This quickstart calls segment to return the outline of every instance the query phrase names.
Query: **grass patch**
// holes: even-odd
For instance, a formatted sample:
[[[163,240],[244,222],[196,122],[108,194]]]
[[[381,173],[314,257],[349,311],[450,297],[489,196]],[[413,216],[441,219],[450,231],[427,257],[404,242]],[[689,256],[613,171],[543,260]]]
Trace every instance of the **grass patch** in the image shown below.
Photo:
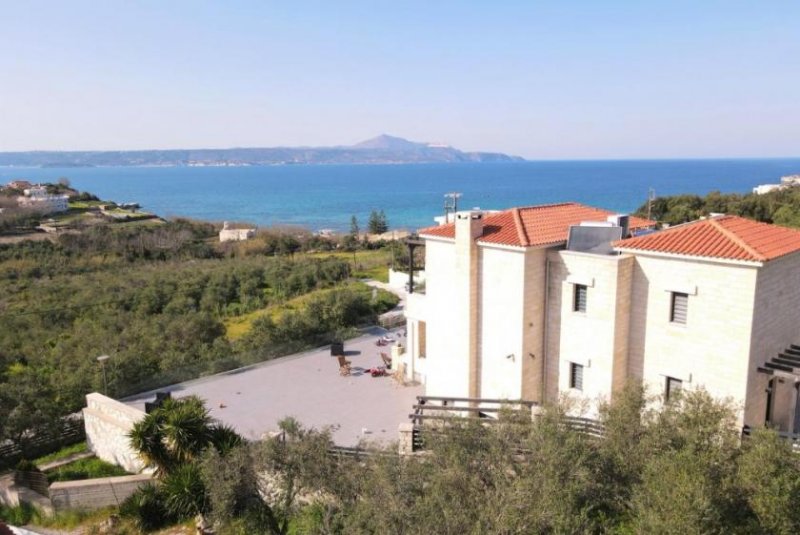
[[[118,466],[109,463],[95,457],[81,459],[47,472],[48,479],[51,483],[58,481],[70,481],[90,479],[104,477],[111,477],[129,475],[125,470]]]
[[[52,529],[72,531],[85,526],[96,525],[108,519],[112,514],[116,514],[118,508],[114,507],[107,507],[91,511],[81,510],[77,509],[60,511],[51,517],[42,516],[34,520],[34,524]],[[89,533],[93,533],[92,529],[85,529],[84,532]],[[114,531],[115,534],[120,534],[125,532]],[[127,533],[135,533],[133,530]]]
[[[20,526],[28,524],[41,517],[38,511],[32,506],[26,503],[22,503],[21,505],[14,507],[10,507],[0,504],[0,520],[11,525]]]
[[[65,459],[73,455],[87,452],[88,448],[85,441],[73,445],[67,446],[55,452],[38,458],[33,461],[33,463],[39,465]]]
[[[357,271],[354,273],[354,277],[361,279],[370,279],[385,283],[389,283],[389,268],[386,266],[375,266],[370,268]]]
[[[59,511],[53,516],[46,516],[30,504],[24,503],[19,506],[11,507],[0,505],[0,520],[6,523],[17,526],[32,525],[55,529],[72,531],[77,528],[93,524],[98,524],[117,512],[116,507],[108,507],[92,511],[76,510]],[[125,532],[116,531],[113,533],[137,533],[132,530]]]
[[[365,250],[360,250],[355,252],[335,251],[327,252],[307,253],[306,256],[310,258],[323,258],[332,257],[349,261],[353,270],[353,277],[361,279],[373,279],[382,282],[388,282],[388,269],[392,262],[392,250],[384,248],[383,249]]]
[[[307,302],[316,297],[327,294],[337,288],[345,288],[356,292],[374,295],[381,311],[390,310],[399,302],[399,298],[390,292],[373,288],[361,282],[355,281],[349,281],[343,285],[333,288],[319,289],[278,304],[274,304],[246,314],[225,319],[224,323],[228,340],[235,340],[240,338],[249,332],[254,321],[259,318],[268,315],[277,320],[281,315],[293,310],[302,310]]]
[[[226,337],[230,340],[235,340],[246,334],[251,328],[253,322],[260,317],[270,313],[270,309],[275,307],[272,306],[254,311],[246,314],[225,319],[223,322],[226,330]]]
[[[92,207],[99,207],[99,206],[111,204],[109,201],[68,201],[68,208],[73,209],[85,210]]]

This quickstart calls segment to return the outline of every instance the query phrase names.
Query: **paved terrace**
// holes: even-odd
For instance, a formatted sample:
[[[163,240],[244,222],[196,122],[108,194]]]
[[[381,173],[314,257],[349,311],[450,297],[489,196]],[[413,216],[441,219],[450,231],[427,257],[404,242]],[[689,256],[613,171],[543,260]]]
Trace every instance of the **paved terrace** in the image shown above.
[[[331,356],[328,347],[280,358],[260,364],[158,389],[172,392],[174,397],[196,395],[205,400],[213,417],[233,427],[246,438],[257,439],[267,432],[277,430],[277,422],[287,416],[293,416],[305,426],[319,428],[334,425],[333,440],[339,446],[356,446],[361,439],[385,443],[398,439],[398,424],[406,422],[418,395],[423,395],[423,386],[402,386],[390,377],[373,377],[365,370],[382,365],[379,351],[390,352],[390,347],[376,347],[375,342],[389,331],[375,327],[364,336],[345,342],[346,358],[352,362],[352,376],[340,376],[337,359]],[[134,396],[122,401],[143,410],[145,401],[154,399],[154,391]],[[395,340],[402,329],[390,332]]]

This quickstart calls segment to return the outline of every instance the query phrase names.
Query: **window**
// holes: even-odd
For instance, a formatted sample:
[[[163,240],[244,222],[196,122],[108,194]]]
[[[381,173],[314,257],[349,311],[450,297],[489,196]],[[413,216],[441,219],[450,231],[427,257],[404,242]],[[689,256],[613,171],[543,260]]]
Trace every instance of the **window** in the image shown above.
[[[665,401],[669,401],[679,395],[679,394],[682,389],[682,381],[671,377],[666,377],[665,394]]]
[[[769,380],[768,385],[766,392],[767,396],[766,405],[765,424],[768,425],[772,423],[772,414],[773,398],[773,394],[775,386],[775,378]]]
[[[684,293],[674,292],[671,295],[671,299],[670,322],[678,324],[687,324],[688,294]]]
[[[579,284],[575,284],[574,288],[573,311],[577,312],[581,312],[585,313],[587,304],[587,292],[588,290],[586,285]]]
[[[570,388],[578,390],[583,390],[583,370],[584,366],[579,364],[574,363],[570,363]]]

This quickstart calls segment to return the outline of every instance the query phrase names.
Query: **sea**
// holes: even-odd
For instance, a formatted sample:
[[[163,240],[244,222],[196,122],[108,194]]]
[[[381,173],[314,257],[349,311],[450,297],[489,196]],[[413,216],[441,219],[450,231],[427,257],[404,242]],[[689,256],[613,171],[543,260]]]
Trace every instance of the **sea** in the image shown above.
[[[688,193],[704,195],[712,191],[747,193],[758,184],[778,182],[781,176],[800,173],[800,158],[788,159],[762,159],[539,161],[499,163],[410,164],[396,165],[290,165],[235,167],[137,167],[41,168],[0,167],[0,184],[16,179],[28,179],[35,182],[54,182],[63,177],[68,178],[74,188],[94,193],[104,200],[139,203],[143,209],[165,217],[186,217],[214,221],[250,222],[259,226],[296,225],[314,230],[329,229],[340,231],[349,229],[351,216],[355,215],[364,229],[371,210],[384,210],[391,228],[415,229],[432,225],[434,217],[443,213],[444,195],[449,192],[460,192],[459,208],[501,209],[516,206],[575,201],[622,213],[630,212],[645,203],[651,190],[658,196]]]

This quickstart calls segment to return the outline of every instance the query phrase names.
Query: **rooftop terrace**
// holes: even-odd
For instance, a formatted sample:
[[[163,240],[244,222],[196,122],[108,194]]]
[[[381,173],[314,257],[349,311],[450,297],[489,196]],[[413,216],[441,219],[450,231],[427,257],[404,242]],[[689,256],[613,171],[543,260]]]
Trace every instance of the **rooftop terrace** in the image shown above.
[[[306,427],[334,426],[333,440],[339,446],[356,446],[361,439],[385,443],[397,440],[399,424],[407,421],[417,396],[423,394],[423,386],[402,386],[390,377],[373,377],[365,370],[382,365],[379,352],[389,352],[391,347],[377,347],[375,342],[389,331],[375,327],[364,336],[345,342],[346,358],[352,362],[352,376],[340,376],[337,360],[326,347],[269,361],[264,363],[162,388],[158,391],[170,391],[174,397],[196,395],[205,400],[213,417],[231,426],[247,439],[258,439],[265,433],[277,430],[277,423],[286,416],[293,416]],[[127,404],[144,410],[144,402],[153,399],[154,391],[122,400]],[[390,334],[396,339],[401,330],[396,330]]]

